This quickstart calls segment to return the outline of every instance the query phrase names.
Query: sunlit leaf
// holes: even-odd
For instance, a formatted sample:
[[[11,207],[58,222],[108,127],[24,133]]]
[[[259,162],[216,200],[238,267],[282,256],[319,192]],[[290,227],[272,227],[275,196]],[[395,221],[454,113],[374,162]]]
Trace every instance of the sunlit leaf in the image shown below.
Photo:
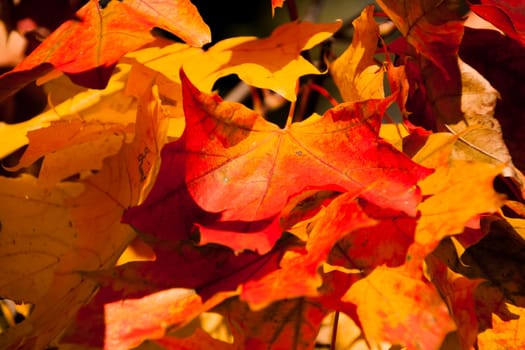
[[[353,21],[354,31],[352,42],[349,46],[330,66],[330,71],[339,90],[344,101],[350,101],[352,102],[376,98],[384,98],[383,81],[384,72],[380,66],[374,61],[374,55],[377,48],[377,44],[379,35],[379,28],[373,17],[374,13],[374,6],[369,6],[362,12],[360,17]]]
[[[323,215],[316,223],[308,239],[305,250],[289,251],[285,254],[280,262],[280,269],[270,273],[259,280],[246,282],[242,288],[241,299],[247,301],[251,308],[259,310],[278,300],[302,296],[309,296],[313,297],[318,295],[317,289],[321,286],[322,281],[318,271],[320,265],[325,262],[332,247],[336,242],[350,232],[363,227],[375,225],[375,221],[368,218],[358,205],[354,193],[345,193],[333,200],[327,207]]]
[[[191,44],[201,46],[210,40],[209,29],[189,0],[181,0],[170,2],[161,0],[139,1],[109,1],[103,9],[98,0],[91,0],[78,11],[73,19],[66,21],[13,70],[0,77],[2,85],[0,96],[5,97],[55,68],[67,74],[77,84],[95,88],[103,88],[107,83],[113,67],[123,55],[153,41],[155,37],[149,32],[153,27],[157,26],[172,32]]]
[[[469,220],[482,213],[496,212],[503,203],[503,197],[492,189],[494,178],[500,173],[501,167],[485,163],[479,163],[463,161],[456,161],[448,162],[447,157],[450,153],[455,138],[451,135],[434,134],[430,136],[425,146],[413,157],[422,163],[437,166],[436,171],[425,179],[419,182],[423,195],[427,197],[418,207],[422,214],[417,225],[415,238],[418,243],[427,247],[425,251],[429,253],[441,239],[447,236],[461,233],[465,225]]]
[[[514,313],[520,316],[520,318],[511,321],[503,320],[497,316],[493,316],[493,328],[487,330],[479,335],[478,344],[480,349],[492,349],[501,348],[517,350],[521,348],[525,341],[524,334],[525,336],[525,323],[522,321],[525,314],[524,308],[521,308],[509,305],[509,309]]]
[[[29,141],[27,133],[39,134],[34,131],[48,128],[53,121],[77,119],[77,123],[88,120],[92,120],[98,123],[126,124],[134,122],[136,104],[130,104],[130,98],[122,95],[129,67],[125,65],[120,65],[118,73],[113,75],[107,87],[102,90],[87,90],[71,96],[29,120],[18,124],[10,124],[0,123],[0,137],[2,141],[0,148],[0,157],[4,157],[21,147],[27,145]],[[25,158],[22,162],[21,166],[27,165],[45,154],[45,150],[58,150],[62,145],[73,142],[73,140],[65,140],[53,137],[49,140],[47,139],[41,144],[37,141],[31,146],[36,148],[34,155],[32,149],[26,152]],[[54,90],[50,95],[50,100],[53,104],[55,96]],[[98,114],[102,110],[111,111],[111,114]],[[114,113],[118,113],[118,121],[111,117]],[[125,104],[118,103],[125,101]],[[71,90],[70,86],[65,86]]]
[[[163,338],[168,328],[172,330],[185,324],[204,311],[205,312],[234,293],[228,293],[220,294],[204,303],[194,291],[182,289],[169,289],[137,299],[118,300],[104,305],[105,327],[104,349],[127,349],[139,345],[145,340]],[[142,315],[142,318],[137,318],[137,315]]]
[[[317,68],[301,56],[301,52],[309,49],[331,36],[341,26],[341,22],[318,24],[307,22],[292,22],[280,26],[267,38],[259,39],[255,37],[236,37],[223,40],[204,51],[181,44],[174,44],[160,48],[150,48],[139,51],[130,56],[149,67],[160,72],[166,78],[178,84],[180,83],[178,68],[182,65],[186,73],[200,90],[210,92],[217,79],[234,73],[247,84],[262,88],[271,89],[291,101],[296,101],[296,82],[299,77],[309,74],[322,74]],[[276,50],[279,54],[275,55]]]
[[[357,304],[357,313],[362,323],[365,336],[373,347],[383,341],[393,344],[405,345],[407,349],[439,349],[446,334],[456,328],[454,323],[450,317],[446,306],[435,289],[430,285],[405,273],[401,268],[388,268],[382,267],[376,269],[367,277],[353,285],[343,299]]]
[[[150,91],[139,102],[134,142],[124,144],[117,154],[106,159],[100,172],[75,186],[73,193],[61,184],[46,188],[40,187],[33,180],[3,180],[2,191],[6,196],[2,203],[8,207],[1,212],[11,218],[18,218],[23,227],[21,232],[15,225],[2,230],[5,238],[12,233],[27,232],[27,238],[11,240],[0,250],[0,256],[9,256],[9,260],[15,263],[10,257],[14,253],[24,252],[24,261],[2,271],[10,276],[3,288],[8,288],[2,294],[14,300],[31,300],[36,309],[24,328],[15,328],[2,339],[2,345],[15,344],[25,338],[33,339],[36,348],[43,348],[60,333],[77,311],[92,296],[97,283],[82,277],[81,271],[95,270],[112,266],[134,235],[134,231],[128,226],[120,223],[120,217],[127,206],[138,204],[146,194],[152,177],[156,171],[160,146],[164,142],[167,119],[159,112],[159,99]],[[39,221],[23,219],[25,211],[19,212],[30,202],[35,203],[35,214],[28,213],[29,217],[42,216]],[[36,278],[41,286],[28,288]],[[19,181],[21,184],[8,184],[13,181]],[[43,230],[39,229],[35,224],[40,224]],[[27,245],[35,247],[27,250]]]
[[[250,85],[275,91],[290,101],[296,101],[296,81],[301,76],[309,74],[322,74],[317,68],[300,55],[301,51],[308,50],[329,37],[340,28],[341,22],[322,24],[296,21],[279,26],[269,38],[259,39],[252,37],[238,37],[224,40],[218,43],[205,52],[199,60],[188,61],[183,66],[185,72],[199,89],[208,92],[218,78],[232,74],[237,74],[241,80]]]
[[[186,167],[186,180],[190,194],[201,207],[212,212],[221,212],[224,218],[230,220],[256,220],[268,218],[279,212],[290,197],[309,187],[315,186],[352,191],[362,191],[361,196],[385,206],[395,207],[414,215],[414,204],[418,202],[417,190],[414,186],[416,181],[426,176],[430,171],[411,162],[403,155],[377,137],[381,115],[389,104],[389,100],[372,100],[356,104],[349,103],[340,105],[330,110],[323,116],[315,115],[303,122],[281,129],[240,104],[224,102],[218,96],[201,93],[185,78],[184,85],[184,107],[186,115],[186,128],[192,132],[185,139]],[[367,157],[359,156],[366,153]]]

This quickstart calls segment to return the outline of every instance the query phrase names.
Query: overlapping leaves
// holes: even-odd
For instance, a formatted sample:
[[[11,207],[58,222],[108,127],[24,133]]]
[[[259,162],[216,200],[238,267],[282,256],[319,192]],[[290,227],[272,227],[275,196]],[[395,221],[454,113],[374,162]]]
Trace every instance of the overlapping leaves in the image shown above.
[[[89,90],[68,99],[24,125],[0,125],[2,134],[16,136],[0,150],[3,155],[29,143],[18,167],[24,167],[43,157],[38,177],[0,178],[0,258],[3,262],[1,296],[36,304],[35,312],[23,324],[6,330],[2,345],[25,348],[42,348],[62,332],[62,343],[110,349],[127,349],[149,340],[167,348],[272,349],[307,349],[313,346],[323,318],[331,311],[345,312],[352,317],[371,346],[386,343],[412,348],[439,349],[445,340],[467,350],[473,346],[520,345],[520,339],[505,340],[505,335],[520,331],[516,318],[523,313],[523,274],[519,267],[524,248],[521,218],[510,219],[498,211],[506,199],[493,190],[493,181],[505,166],[457,155],[455,145],[465,141],[462,135],[432,134],[407,122],[396,126],[381,124],[387,109],[396,101],[403,112],[407,111],[404,101],[421,95],[406,91],[414,76],[389,62],[385,63],[392,95],[384,97],[382,66],[376,64],[377,29],[370,6],[354,23],[356,35],[350,47],[329,68],[345,103],[281,128],[240,103],[228,102],[209,91],[218,78],[234,73],[251,86],[272,90],[295,102],[295,84],[300,76],[322,72],[300,55],[338,30],[340,23],[318,24],[295,22],[278,27],[268,39],[230,38],[206,50],[160,41],[126,56],[106,89],[99,93]],[[422,0],[411,6],[384,1],[379,3],[422,57],[411,64],[427,78],[424,88],[429,96],[444,96],[435,71],[452,73],[463,28],[450,2],[434,3]],[[194,45],[204,42],[200,18],[188,15],[176,30],[169,19],[177,14],[165,2],[111,1],[103,8],[93,0],[83,11],[96,11],[109,29],[112,16],[124,10],[142,14],[135,38],[99,62],[61,69],[73,78],[100,78],[91,68],[114,65],[120,56],[153,39],[148,32],[152,24],[173,31]],[[48,51],[56,42],[53,36],[35,55],[0,81],[24,84],[49,70],[46,64],[62,67],[54,60],[64,47]],[[234,342],[215,340],[192,322],[207,310],[221,314]],[[118,257],[133,238],[150,247],[152,258],[115,265]],[[67,35],[69,27],[93,29],[88,15],[82,23],[69,22],[55,36]],[[514,245],[506,259],[496,259],[505,245]],[[179,10],[194,9],[183,0],[172,5]],[[509,207],[519,218],[519,197]],[[91,297],[95,288],[101,288],[88,305],[79,307]],[[452,85],[460,83],[459,76],[447,76]],[[87,97],[99,99],[95,104],[81,104]],[[378,135],[396,139],[396,148]],[[272,1],[272,9],[284,2]],[[391,132],[406,127],[407,133]],[[65,137],[52,140],[54,133]]]
[[[65,22],[14,69],[1,77],[2,87],[0,96],[2,99],[34,80],[49,72],[54,68],[68,75],[72,80],[80,85],[96,88],[103,88],[107,83],[115,64],[126,53],[137,49],[156,39],[149,31],[155,27],[165,29],[180,37],[190,44],[200,47],[211,40],[209,29],[200,16],[194,5],[188,0],[179,0],[172,2],[159,0],[145,1],[109,1],[104,8],[98,0],[91,0],[76,13],[75,17]]]

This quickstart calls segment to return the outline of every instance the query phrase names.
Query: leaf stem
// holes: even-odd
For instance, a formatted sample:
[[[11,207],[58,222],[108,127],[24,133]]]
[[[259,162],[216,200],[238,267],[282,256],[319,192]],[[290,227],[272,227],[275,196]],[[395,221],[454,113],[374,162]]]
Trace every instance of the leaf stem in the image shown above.
[[[313,82],[310,82],[309,86],[310,88],[311,89],[319,93],[329,101],[334,107],[338,105],[339,103],[325,88]]]
[[[297,100],[297,99],[291,102],[289,110],[285,127],[286,128],[290,127],[293,121],[295,111]],[[297,81],[296,86],[296,95],[297,95],[299,84]]]
[[[335,311],[332,329],[331,344],[330,348],[331,350],[335,350],[336,348],[336,343],[337,333],[339,318],[339,311]]]

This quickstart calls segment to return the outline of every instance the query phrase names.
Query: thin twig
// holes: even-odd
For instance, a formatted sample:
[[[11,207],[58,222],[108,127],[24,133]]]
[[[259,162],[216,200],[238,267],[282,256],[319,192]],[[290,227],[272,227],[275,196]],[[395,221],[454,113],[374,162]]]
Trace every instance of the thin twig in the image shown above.
[[[332,328],[331,345],[330,349],[333,350],[337,349],[336,348],[337,332],[338,328],[339,316],[339,311],[336,311],[334,315],[333,325]]]
[[[290,106],[288,116],[287,115],[286,128],[288,128],[292,124],[296,106],[296,100],[292,101]],[[297,81],[296,84],[296,90],[295,88],[296,95],[297,95],[299,87],[299,81]]]
[[[317,92],[327,99],[334,107],[338,105],[339,103],[335,98],[331,96],[329,92],[323,87],[314,83],[315,82],[311,82],[309,85],[310,89],[313,90]]]
[[[315,110],[319,97],[318,91],[313,90],[311,84],[315,84],[320,87],[322,86],[324,81],[327,77],[326,74],[321,74],[308,79],[308,83],[304,85],[303,89],[300,103],[296,117],[296,121],[300,121],[306,118],[312,114]],[[325,62],[325,56],[331,49],[331,40],[326,40],[321,47],[319,63],[317,66],[320,71],[323,71],[327,69]]]

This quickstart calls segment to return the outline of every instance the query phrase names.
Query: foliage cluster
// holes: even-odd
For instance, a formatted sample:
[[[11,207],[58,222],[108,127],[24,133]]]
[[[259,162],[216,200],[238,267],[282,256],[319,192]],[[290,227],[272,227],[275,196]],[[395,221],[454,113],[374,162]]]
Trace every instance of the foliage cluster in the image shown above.
[[[232,37],[201,48],[212,40],[210,30],[190,0],[88,0],[14,68],[0,76],[0,97],[5,100],[35,80],[46,91],[48,108],[20,124],[0,122],[0,154],[6,174],[0,177],[0,293],[6,321],[1,327],[0,347],[10,349],[40,349],[50,346],[80,349],[313,349],[323,320],[333,312],[351,317],[368,347],[402,346],[408,349],[519,349],[525,347],[525,298],[525,213],[523,190],[525,160],[521,100],[525,36],[523,10],[519,2],[491,0],[464,3],[452,0],[379,0],[352,22],[352,39],[345,51],[336,55],[330,44],[344,37],[351,24],[300,22],[294,1],[272,0],[267,9],[290,12],[291,22],[278,26],[268,38]],[[239,86],[223,97],[212,91],[219,80],[235,75]],[[197,321],[209,319],[211,312],[222,316],[223,337]],[[315,105],[324,98],[334,106],[317,114]],[[13,301],[25,320],[10,316]],[[394,123],[389,114],[395,107],[403,120]],[[12,22],[8,27],[21,29],[24,21]],[[338,91],[329,93],[331,83]]]

